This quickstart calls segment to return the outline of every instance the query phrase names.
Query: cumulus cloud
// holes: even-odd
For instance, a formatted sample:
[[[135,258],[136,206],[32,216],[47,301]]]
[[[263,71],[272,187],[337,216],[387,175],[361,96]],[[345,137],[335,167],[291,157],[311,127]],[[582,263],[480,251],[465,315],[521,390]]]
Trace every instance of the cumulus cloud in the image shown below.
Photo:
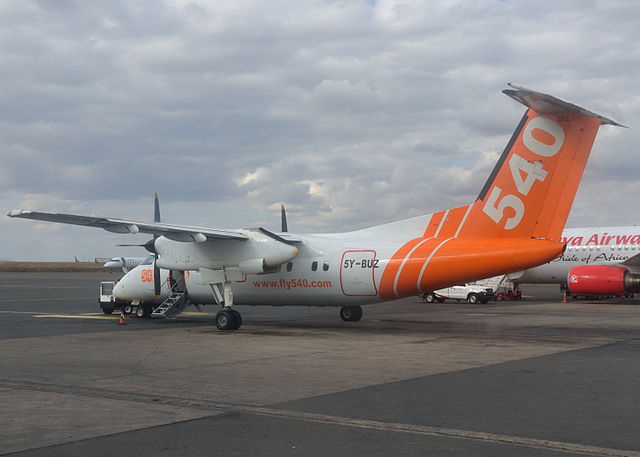
[[[340,232],[468,203],[477,195],[524,110],[499,92],[507,82],[515,82],[563,97],[632,126],[640,125],[640,98],[636,83],[640,59],[636,21],[640,6],[618,1],[527,2],[523,0],[422,2],[409,0],[272,2],[240,1],[45,2],[0,2],[0,195],[4,212],[16,207],[150,219],[153,192],[160,192],[165,221],[221,227],[262,225],[278,227],[280,202],[287,206],[291,230]],[[633,199],[637,189],[636,130],[602,128],[569,219],[571,225],[632,224],[639,220]],[[117,255],[116,237],[95,230],[79,228],[50,229],[2,217],[0,258],[61,258]]]

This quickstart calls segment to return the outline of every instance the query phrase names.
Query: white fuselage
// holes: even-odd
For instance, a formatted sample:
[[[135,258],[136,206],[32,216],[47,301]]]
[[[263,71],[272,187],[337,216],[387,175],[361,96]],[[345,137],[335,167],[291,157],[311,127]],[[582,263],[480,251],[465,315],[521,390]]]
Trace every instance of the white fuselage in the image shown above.
[[[576,266],[585,265],[617,265],[635,256],[640,254],[640,226],[625,226],[621,227],[609,227],[564,229],[562,241],[566,242],[567,246],[563,256],[543,265],[507,275],[509,279],[519,284],[538,283],[544,284],[553,283],[565,283],[570,270]],[[634,267],[630,265],[624,265],[631,271],[635,271]]]

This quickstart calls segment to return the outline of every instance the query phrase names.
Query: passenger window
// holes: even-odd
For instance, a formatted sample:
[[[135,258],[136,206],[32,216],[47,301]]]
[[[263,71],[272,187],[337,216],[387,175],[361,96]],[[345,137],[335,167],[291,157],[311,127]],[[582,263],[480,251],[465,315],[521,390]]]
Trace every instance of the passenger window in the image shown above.
[[[292,262],[288,262],[286,266],[286,270],[287,272],[291,272],[292,270]]]
[[[312,266],[311,267],[312,271],[317,271],[318,266],[318,262],[317,261],[313,261],[315,262],[312,262]]]
[[[328,262],[324,262],[323,265],[323,271],[328,271],[329,269],[329,264]]]

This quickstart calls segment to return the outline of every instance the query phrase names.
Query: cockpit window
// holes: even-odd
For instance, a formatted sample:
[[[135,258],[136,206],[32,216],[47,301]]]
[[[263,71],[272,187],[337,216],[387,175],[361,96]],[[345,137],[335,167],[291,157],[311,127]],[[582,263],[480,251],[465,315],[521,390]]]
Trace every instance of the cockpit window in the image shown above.
[[[154,256],[152,255],[151,255],[144,259],[144,261],[140,264],[145,265],[152,265],[154,260]]]

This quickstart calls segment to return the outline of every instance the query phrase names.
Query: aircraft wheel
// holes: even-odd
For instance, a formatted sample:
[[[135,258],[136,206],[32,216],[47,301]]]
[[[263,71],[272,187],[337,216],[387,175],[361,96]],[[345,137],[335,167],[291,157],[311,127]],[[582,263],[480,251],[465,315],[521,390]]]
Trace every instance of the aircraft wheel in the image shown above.
[[[232,329],[237,330],[242,324],[242,317],[240,313],[236,310],[234,309],[232,309],[230,310],[233,316],[235,323],[234,328]]]
[[[135,313],[138,318],[141,318],[146,317],[145,314],[145,310],[143,306],[142,305],[138,305]]]
[[[477,303],[478,302],[478,298],[477,294],[473,293],[470,293],[467,298],[468,303],[473,304]]]
[[[433,303],[436,299],[436,297],[434,293],[432,292],[427,292],[423,297],[424,301],[428,303]]]
[[[131,314],[131,313],[133,309],[131,305],[129,304],[127,305],[125,305],[122,309],[125,314]]]
[[[216,325],[219,330],[231,330],[235,329],[236,322],[233,313],[229,310],[224,309],[218,312],[216,316]]]
[[[362,316],[362,308],[359,306],[347,306],[340,309],[340,316],[343,321],[359,321]]]

